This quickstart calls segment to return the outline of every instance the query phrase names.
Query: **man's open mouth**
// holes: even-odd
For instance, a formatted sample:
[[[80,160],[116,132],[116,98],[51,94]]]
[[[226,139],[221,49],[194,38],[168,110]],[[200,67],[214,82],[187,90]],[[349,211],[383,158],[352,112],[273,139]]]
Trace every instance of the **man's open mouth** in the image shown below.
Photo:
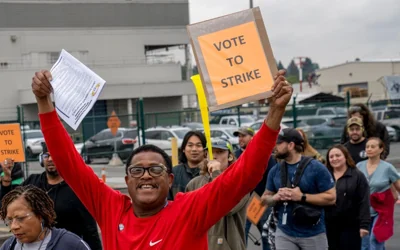
[[[142,185],[138,185],[138,189],[147,190],[153,189],[157,189],[158,187],[158,185],[146,184],[140,184]]]

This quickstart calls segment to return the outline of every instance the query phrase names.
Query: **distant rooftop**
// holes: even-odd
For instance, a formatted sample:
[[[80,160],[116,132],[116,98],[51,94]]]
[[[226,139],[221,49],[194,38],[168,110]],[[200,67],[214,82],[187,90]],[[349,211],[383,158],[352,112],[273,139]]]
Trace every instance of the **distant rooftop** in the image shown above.
[[[317,71],[321,71],[335,67],[336,67],[348,64],[365,63],[400,63],[400,58],[384,59],[384,58],[382,59],[369,59],[361,60],[347,61],[344,63],[339,64],[326,67],[317,70]]]

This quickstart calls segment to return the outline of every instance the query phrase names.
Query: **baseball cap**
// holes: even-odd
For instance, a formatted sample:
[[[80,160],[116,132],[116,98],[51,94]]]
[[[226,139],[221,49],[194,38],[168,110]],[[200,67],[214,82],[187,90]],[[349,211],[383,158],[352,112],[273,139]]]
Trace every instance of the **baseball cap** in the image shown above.
[[[228,140],[223,138],[218,138],[220,139],[212,140],[212,148],[216,148],[224,150],[230,150],[228,151],[233,152],[233,148],[231,144]]]
[[[300,132],[293,128],[286,128],[281,130],[278,137],[277,144],[284,142],[290,143],[291,142],[295,143],[297,145],[304,146],[304,140],[301,135]]]
[[[254,130],[251,128],[247,126],[243,126],[238,129],[238,130],[233,133],[234,136],[238,137],[240,135],[238,134],[247,135],[254,136]]]
[[[349,119],[348,119],[347,123],[347,127],[349,127],[353,125],[359,125],[357,126],[363,127],[363,122],[361,118],[357,117],[353,117]]]

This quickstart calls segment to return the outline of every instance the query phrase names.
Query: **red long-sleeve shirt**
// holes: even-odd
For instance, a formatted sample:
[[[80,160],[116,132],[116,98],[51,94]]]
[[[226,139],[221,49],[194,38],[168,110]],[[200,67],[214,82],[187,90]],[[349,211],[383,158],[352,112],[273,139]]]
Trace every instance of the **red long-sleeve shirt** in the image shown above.
[[[41,127],[50,153],[58,171],[96,220],[101,228],[104,250],[147,250],[162,249],[169,250],[173,249],[180,250],[207,250],[207,230],[226,214],[247,194],[253,189],[261,179],[276,141],[279,130],[275,132],[264,125],[250,143],[245,152],[235,163],[211,183],[198,190],[187,193],[178,193],[174,201],[170,203],[157,214],[146,218],[139,218],[134,215],[131,199],[103,183],[97,176],[90,167],[85,164],[55,112],[40,114]]]

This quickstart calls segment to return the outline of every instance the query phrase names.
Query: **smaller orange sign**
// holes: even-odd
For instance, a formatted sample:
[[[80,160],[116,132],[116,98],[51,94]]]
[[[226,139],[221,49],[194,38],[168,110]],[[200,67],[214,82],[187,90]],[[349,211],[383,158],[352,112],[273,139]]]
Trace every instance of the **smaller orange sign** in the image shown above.
[[[107,125],[113,135],[116,136],[116,135],[121,124],[120,120],[116,114],[114,110],[108,120]]]
[[[20,124],[17,123],[13,124],[0,124],[0,161],[4,161],[5,159],[10,158],[17,162],[24,162],[25,160],[24,148],[21,133]]]
[[[261,203],[261,200],[259,196],[255,194],[251,199],[250,203],[248,204],[247,211],[247,216],[250,222],[251,221],[254,225],[258,224],[259,221],[267,208],[267,206],[263,206]]]

